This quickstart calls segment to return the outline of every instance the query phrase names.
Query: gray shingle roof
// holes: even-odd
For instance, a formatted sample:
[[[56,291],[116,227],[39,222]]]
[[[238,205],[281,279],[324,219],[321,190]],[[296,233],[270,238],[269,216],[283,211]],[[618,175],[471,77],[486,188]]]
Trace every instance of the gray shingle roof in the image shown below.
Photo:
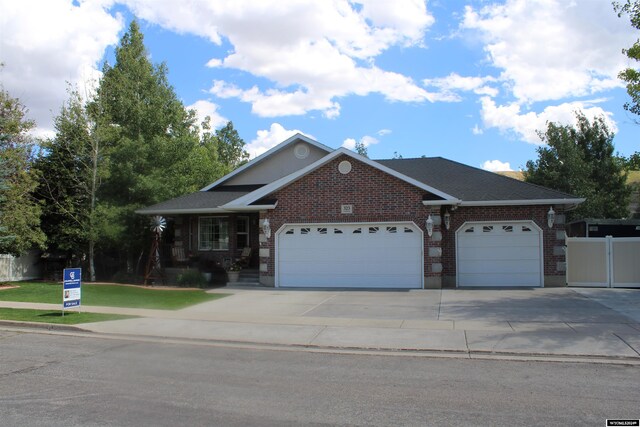
[[[184,213],[195,212],[204,212],[215,209],[250,192],[249,189],[245,191],[200,191],[182,196],[159,203],[136,211],[136,213],[145,215],[162,214],[177,213],[177,211],[184,211]]]
[[[488,201],[576,199],[579,197],[521,181],[439,157],[425,158],[376,160],[383,165],[464,201]]]

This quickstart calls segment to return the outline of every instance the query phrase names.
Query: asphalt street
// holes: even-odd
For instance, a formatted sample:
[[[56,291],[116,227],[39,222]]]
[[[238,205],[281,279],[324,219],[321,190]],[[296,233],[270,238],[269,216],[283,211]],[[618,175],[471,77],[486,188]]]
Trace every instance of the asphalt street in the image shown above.
[[[3,426],[130,426],[221,425],[227,426],[348,425],[388,426],[439,425],[509,426],[561,425],[603,426],[606,418],[640,418],[640,370],[637,366],[579,363],[452,359],[422,357],[327,354],[304,351],[225,348],[210,343],[176,344],[159,340],[147,342],[0,330],[0,412]]]

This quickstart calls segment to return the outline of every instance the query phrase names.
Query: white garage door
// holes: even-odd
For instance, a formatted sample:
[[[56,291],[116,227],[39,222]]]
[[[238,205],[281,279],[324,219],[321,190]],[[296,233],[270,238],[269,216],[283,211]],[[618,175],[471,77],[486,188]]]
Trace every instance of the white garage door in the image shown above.
[[[277,235],[277,254],[276,265],[277,285],[281,287],[313,287],[422,288],[423,274],[423,238],[420,229],[411,223],[383,224],[319,224],[289,225],[282,228]]]
[[[532,222],[475,223],[466,223],[457,232],[457,274],[459,286],[542,286],[541,230]]]

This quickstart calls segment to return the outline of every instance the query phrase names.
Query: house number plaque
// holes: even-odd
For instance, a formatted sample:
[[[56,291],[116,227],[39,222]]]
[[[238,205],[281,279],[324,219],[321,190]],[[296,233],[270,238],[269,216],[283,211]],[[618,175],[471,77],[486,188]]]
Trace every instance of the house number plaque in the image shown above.
[[[352,214],[353,212],[353,205],[349,204],[345,204],[341,205],[341,213],[344,214]]]

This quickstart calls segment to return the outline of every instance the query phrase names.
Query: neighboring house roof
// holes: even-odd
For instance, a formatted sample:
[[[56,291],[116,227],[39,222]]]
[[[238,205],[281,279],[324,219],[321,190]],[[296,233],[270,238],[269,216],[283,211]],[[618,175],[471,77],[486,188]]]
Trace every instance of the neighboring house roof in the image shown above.
[[[585,200],[572,195],[514,179],[439,157],[430,158],[400,159],[376,160],[379,163],[422,182],[426,183],[461,200],[461,205],[519,204],[534,203],[553,203],[576,204]]]

